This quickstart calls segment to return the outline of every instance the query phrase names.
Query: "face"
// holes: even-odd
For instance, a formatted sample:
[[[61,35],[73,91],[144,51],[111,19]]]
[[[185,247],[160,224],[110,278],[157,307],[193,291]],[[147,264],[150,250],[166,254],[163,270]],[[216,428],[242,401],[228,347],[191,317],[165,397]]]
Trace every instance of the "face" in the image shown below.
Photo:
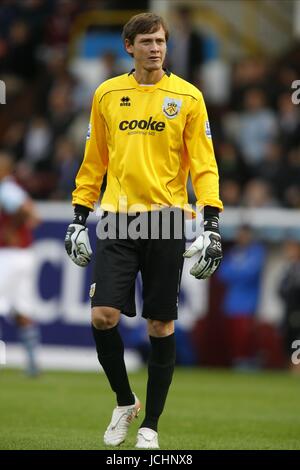
[[[284,253],[286,258],[291,262],[296,261],[300,259],[300,243],[294,240],[289,240],[285,242],[284,247]]]
[[[253,236],[251,230],[245,227],[242,227],[238,232],[237,236],[237,240],[238,244],[242,246],[246,246],[250,244],[253,238]]]
[[[130,44],[126,38],[125,45],[127,52],[133,55],[135,62],[136,68],[142,68],[150,72],[153,71],[158,70],[162,68],[166,53],[166,45],[165,32],[161,25],[160,29],[153,33],[147,34],[139,34],[136,36],[133,44]]]

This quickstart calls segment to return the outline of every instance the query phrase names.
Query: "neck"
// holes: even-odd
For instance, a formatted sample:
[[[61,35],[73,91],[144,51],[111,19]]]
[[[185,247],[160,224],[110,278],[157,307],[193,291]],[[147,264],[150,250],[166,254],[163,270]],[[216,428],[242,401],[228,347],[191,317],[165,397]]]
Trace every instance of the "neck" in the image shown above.
[[[143,69],[139,69],[137,67],[134,73],[134,76],[136,80],[139,84],[155,84],[160,81],[163,76],[165,73],[163,69],[156,70],[152,71],[150,71]]]

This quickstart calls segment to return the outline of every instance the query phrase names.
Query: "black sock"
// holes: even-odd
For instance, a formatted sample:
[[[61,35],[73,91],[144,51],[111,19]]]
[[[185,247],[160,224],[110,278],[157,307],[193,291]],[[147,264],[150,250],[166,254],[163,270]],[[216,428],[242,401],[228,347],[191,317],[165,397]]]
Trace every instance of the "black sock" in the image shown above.
[[[124,360],[124,345],[117,326],[106,330],[102,330],[96,329],[92,324],[92,330],[96,345],[98,359],[103,368],[112,389],[116,394],[118,406],[123,406],[135,403],[135,399],[130,387]]]
[[[140,427],[147,427],[157,431],[158,420],[164,408],[170,384],[171,384],[174,370],[176,350],[175,345],[175,335],[174,333],[166,337],[150,337],[152,349],[151,349],[148,367],[148,379],[147,388],[146,411],[145,418]]]

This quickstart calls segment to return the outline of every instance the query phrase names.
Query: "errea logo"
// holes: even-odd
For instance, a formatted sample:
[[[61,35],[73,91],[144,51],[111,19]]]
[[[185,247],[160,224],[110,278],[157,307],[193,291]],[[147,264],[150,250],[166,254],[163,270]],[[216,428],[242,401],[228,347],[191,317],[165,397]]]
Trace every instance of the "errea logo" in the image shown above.
[[[120,101],[120,106],[131,106],[130,99],[128,96],[123,96]]]

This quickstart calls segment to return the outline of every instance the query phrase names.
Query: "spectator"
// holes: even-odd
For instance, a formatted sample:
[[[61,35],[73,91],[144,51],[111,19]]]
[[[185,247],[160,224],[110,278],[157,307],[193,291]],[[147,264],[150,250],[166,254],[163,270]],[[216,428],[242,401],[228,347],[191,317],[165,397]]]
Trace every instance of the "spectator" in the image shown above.
[[[248,208],[267,208],[276,206],[278,204],[272,193],[272,188],[270,184],[266,181],[257,178],[252,180],[245,186],[242,202],[243,205]]]
[[[201,34],[193,27],[192,18],[193,11],[188,6],[181,6],[174,11],[174,22],[172,30],[172,41],[170,45],[170,50],[168,56],[169,65],[172,72],[193,83],[197,82],[199,73],[199,69],[204,60],[204,40]]]
[[[251,57],[242,58],[242,59],[233,66],[232,84],[230,105],[230,109],[237,111],[241,111],[244,105],[245,95],[250,89],[256,88],[262,90],[268,90],[270,86],[268,79],[269,71],[268,63],[263,59]]]
[[[278,64],[274,63],[273,67],[272,74],[268,88],[271,102],[273,108],[276,109],[278,106],[278,96],[288,94],[290,97],[291,85],[294,80],[298,80],[298,74],[296,69],[293,65],[288,63],[284,64]]]
[[[61,136],[56,142],[54,154],[54,166],[58,176],[58,179],[56,187],[51,196],[54,199],[67,199],[73,191],[75,178],[79,168],[79,159],[77,154],[76,154],[73,142],[66,138]]]
[[[47,24],[45,30],[45,42],[48,46],[55,47],[67,47],[69,43],[70,37],[71,28],[73,24],[75,16],[78,12],[79,5],[78,4],[78,0],[58,0],[52,14],[48,19]]]
[[[217,150],[218,158],[218,165],[220,176],[220,180],[222,181],[227,179],[234,180],[242,184],[248,179],[248,170],[247,166],[241,157],[236,148],[233,144],[227,141],[222,141],[219,145]]]
[[[237,181],[228,179],[221,182],[220,191],[221,196],[224,206],[229,207],[239,207],[241,203],[242,199],[241,187],[239,183]]]
[[[300,147],[292,150],[288,154],[287,159],[282,166],[281,175],[280,188],[282,201],[285,206],[290,208],[299,209],[300,207]]]
[[[284,151],[281,144],[275,141],[269,143],[266,149],[266,153],[264,161],[260,163],[257,167],[257,174],[259,179],[264,181],[268,184],[269,188],[272,188],[275,196],[280,198],[280,190],[282,174],[282,163],[284,160]]]
[[[265,249],[261,242],[254,239],[254,234],[252,230],[249,226],[242,226],[238,231],[235,245],[225,254],[222,262],[217,274],[226,287],[223,308],[227,323],[227,335],[232,366],[238,368],[247,368],[255,365],[254,346],[254,338],[255,316],[260,296],[261,278],[263,268],[265,260]]]
[[[227,105],[229,100],[231,81],[231,68],[227,61],[226,61],[217,55],[216,57],[213,56],[208,58],[206,62],[201,66],[200,75],[200,81],[199,86],[203,91],[204,96],[205,96],[209,106],[215,106],[219,107]]]
[[[101,56],[96,59],[82,58],[77,58],[72,61],[69,67],[71,72],[78,82],[74,92],[76,104],[78,108],[86,107],[91,101],[95,90],[99,84],[110,78],[126,72],[122,66],[117,56],[113,50],[107,50]]]
[[[300,115],[299,108],[292,102],[290,90],[286,92],[279,95],[278,100],[278,104],[279,116],[278,114],[279,126],[280,140],[282,144],[287,151],[299,145],[300,145]]]
[[[6,72],[9,74],[13,74],[26,81],[35,77],[37,64],[35,55],[37,46],[33,39],[32,34],[29,28],[29,25],[23,21],[18,19],[13,22],[9,30],[7,54],[5,58]]]
[[[27,374],[34,377],[39,373],[36,357],[36,351],[39,340],[39,330],[32,318],[33,314],[32,283],[34,260],[30,247],[32,240],[32,229],[36,227],[39,221],[37,216],[35,207],[26,193],[15,181],[13,177],[13,161],[11,155],[1,152],[0,157],[0,281],[0,298],[5,307],[4,315],[10,313],[10,317],[16,326],[27,357]]]
[[[244,110],[239,117],[239,124],[236,136],[236,142],[246,162],[252,170],[253,176],[256,176],[257,166],[264,161],[268,145],[273,141],[277,134],[277,124],[275,114],[269,107],[268,109],[266,102],[267,98],[264,92],[259,89],[251,89],[245,94],[244,105]]]
[[[53,90],[63,87],[72,96],[75,91],[77,85],[76,80],[68,70],[68,67],[66,53],[62,50],[58,48],[57,49],[53,48],[44,52],[43,58],[45,65],[43,72],[40,76],[39,85],[36,91],[36,103],[35,105],[39,112],[45,115],[47,112],[48,100]]]
[[[282,327],[284,338],[284,345],[287,359],[291,368],[300,371],[299,365],[296,365],[291,362],[291,356],[293,352],[293,342],[296,340],[300,340],[300,246],[299,241],[289,239],[284,245],[283,249],[286,262],[286,266],[278,287],[278,293],[283,300],[285,306]]]
[[[66,86],[56,86],[51,92],[49,96],[48,109],[48,115],[51,127],[52,127],[54,136],[58,137],[63,134],[67,131],[75,116],[75,113],[72,107],[71,93],[71,89]]]
[[[38,166],[43,166],[47,160],[49,156],[49,152],[51,149],[52,135],[52,131],[47,120],[40,116],[35,116],[32,120],[29,125],[25,138],[24,147],[24,159],[28,165],[34,168]]]
[[[26,135],[26,128],[25,123],[21,120],[17,120],[12,124],[10,125],[4,133],[2,143],[3,148],[10,153],[14,155],[16,160],[22,160],[24,153],[24,142]]]

